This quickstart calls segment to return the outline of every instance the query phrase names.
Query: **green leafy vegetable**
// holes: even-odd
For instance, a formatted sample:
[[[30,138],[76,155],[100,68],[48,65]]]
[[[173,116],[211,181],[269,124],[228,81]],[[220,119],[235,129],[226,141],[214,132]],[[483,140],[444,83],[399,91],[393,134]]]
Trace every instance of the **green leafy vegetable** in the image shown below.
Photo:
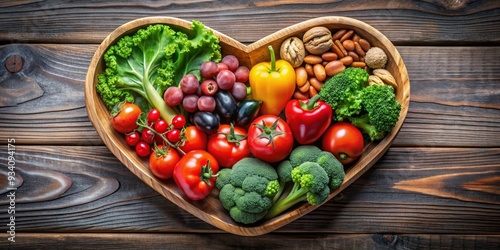
[[[170,86],[177,86],[184,75],[188,73],[194,73],[200,80],[199,71],[202,63],[209,60],[220,61],[221,55],[218,38],[199,21],[193,21],[191,26],[192,30],[186,31],[177,31],[164,24],[155,24],[139,30],[133,35],[123,37],[114,45],[110,46],[103,56],[106,67],[103,73],[98,76],[98,82],[96,89],[108,109],[112,109],[117,104],[125,101],[135,103],[144,111],[154,107],[159,110],[163,119],[170,123],[172,119],[177,113],[173,108],[168,106],[163,99],[163,93]]]

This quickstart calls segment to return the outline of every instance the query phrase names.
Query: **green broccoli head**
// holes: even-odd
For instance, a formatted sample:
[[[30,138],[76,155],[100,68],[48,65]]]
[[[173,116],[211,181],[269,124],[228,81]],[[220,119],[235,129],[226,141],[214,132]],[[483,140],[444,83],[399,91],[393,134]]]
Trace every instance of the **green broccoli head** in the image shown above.
[[[230,183],[230,175],[232,171],[232,169],[230,168],[223,168],[219,170],[217,179],[216,180],[216,188],[220,189],[218,190],[222,189],[225,185]]]
[[[358,114],[361,110],[361,104],[357,92],[363,88],[368,80],[369,74],[363,69],[359,68],[349,67],[340,73],[334,76],[325,82],[320,92],[319,93],[320,99],[330,105],[335,111],[335,119],[341,121],[350,116]]]
[[[219,199],[221,203],[226,210],[228,210],[235,206],[236,206],[236,200],[243,196],[246,192],[242,189],[234,186],[230,184],[227,184],[221,188],[219,194]]]
[[[262,219],[266,215],[267,211],[265,211],[258,213],[252,213],[246,212],[240,209],[236,205],[229,210],[230,217],[234,220],[239,223],[246,224],[252,224],[257,222]]]
[[[244,195],[235,200],[235,203],[238,208],[243,211],[250,213],[260,213],[267,210],[272,204],[272,202],[270,198],[266,196],[262,196],[261,194],[254,192],[246,192]]]
[[[290,163],[293,168],[294,168],[300,165],[305,162],[315,162],[320,153],[322,152],[321,149],[316,146],[312,145],[301,145],[291,151],[289,158]]]
[[[360,94],[361,103],[365,113],[358,117],[353,117],[349,118],[352,124],[360,128],[369,136],[372,141],[383,139],[387,133],[389,133],[396,124],[399,119],[401,109],[401,105],[397,100],[395,96],[393,87],[389,85],[370,85],[362,90]]]
[[[328,187],[329,182],[329,178],[326,172],[318,163],[314,162],[305,162],[292,170],[292,181],[299,184],[300,188],[304,188],[309,192],[318,193],[324,189]]]
[[[247,157],[242,159],[233,165],[232,170],[230,181],[232,185],[241,187],[245,179],[249,176],[254,176],[254,175],[266,178],[268,181],[277,180],[278,176],[276,170],[269,164],[256,158],[251,157]]]
[[[289,160],[285,160],[281,162],[280,162],[277,167],[277,173],[280,181],[285,183],[286,182],[290,182],[292,181],[291,176],[291,171],[293,170],[293,166],[292,166],[290,161]]]
[[[325,171],[329,177],[330,181],[329,185],[331,189],[335,189],[339,187],[342,183],[345,177],[345,173],[343,164],[331,153],[327,151],[322,151],[316,161]]]
[[[311,192],[307,193],[307,198],[306,198],[309,204],[316,205],[321,205],[327,198],[330,193],[330,188],[326,187],[326,188],[316,193]]]

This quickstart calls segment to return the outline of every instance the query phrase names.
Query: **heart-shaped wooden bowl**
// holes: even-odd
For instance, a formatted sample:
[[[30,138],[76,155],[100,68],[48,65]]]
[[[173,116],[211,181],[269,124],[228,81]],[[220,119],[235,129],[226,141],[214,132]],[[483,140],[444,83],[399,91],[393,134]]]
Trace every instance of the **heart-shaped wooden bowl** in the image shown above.
[[[263,221],[255,225],[247,226],[236,223],[232,220],[227,212],[221,205],[217,197],[219,192],[215,189],[206,199],[199,201],[192,201],[185,198],[172,180],[166,181],[159,181],[150,171],[146,160],[141,158],[125,143],[124,136],[113,129],[110,124],[110,115],[96,91],[97,77],[104,69],[103,55],[108,48],[124,35],[129,35],[140,29],[152,24],[166,24],[182,30],[189,30],[191,23],[183,20],[169,17],[149,17],[132,21],[119,27],[108,36],[97,49],[89,66],[85,84],[85,97],[88,116],[103,141],[114,155],[131,171],[141,180],[172,202],[187,211],[204,221],[221,229],[237,235],[252,236],[265,234],[281,227],[318,208],[305,203],[286,212],[279,216],[267,221]],[[363,22],[351,18],[331,16],[308,20],[281,30],[247,46],[214,30],[220,41],[223,55],[231,54],[237,56],[241,64],[250,67],[255,64],[264,61],[269,61],[268,45],[272,45],[275,49],[279,48],[282,41],[291,36],[301,36],[310,28],[317,26],[325,26],[331,30],[343,28],[355,30],[357,34],[371,42],[372,46],[376,46],[384,49],[388,56],[388,63],[386,67],[394,76],[398,84],[396,92],[397,99],[403,105],[399,121],[391,132],[381,141],[368,145],[360,159],[353,165],[346,168],[346,177],[341,187],[331,193],[327,200],[331,199],[352,183],[371,167],[389,148],[399,131],[406,116],[409,104],[410,86],[407,70],[399,53],[390,41],[382,34],[374,28]]]

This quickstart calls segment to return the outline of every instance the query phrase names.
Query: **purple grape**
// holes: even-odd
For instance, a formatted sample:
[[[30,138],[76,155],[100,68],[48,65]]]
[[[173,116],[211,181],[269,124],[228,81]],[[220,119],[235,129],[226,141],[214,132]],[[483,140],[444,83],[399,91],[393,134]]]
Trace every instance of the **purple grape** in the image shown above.
[[[217,83],[220,89],[227,90],[231,89],[233,86],[235,82],[235,76],[233,72],[229,70],[221,70],[217,75]]]
[[[198,91],[199,86],[199,82],[197,77],[193,74],[186,74],[181,80],[179,85],[180,85],[181,90],[186,94],[190,94],[195,93]]]
[[[216,106],[216,102],[214,98],[211,96],[202,96],[198,99],[197,103],[198,109],[201,111],[213,112],[214,111]]]
[[[167,105],[170,106],[176,106],[182,103],[184,96],[184,95],[181,89],[177,87],[173,86],[171,87],[169,87],[164,93],[164,99]]]
[[[235,82],[234,86],[233,87],[230,92],[231,92],[231,94],[234,98],[237,101],[241,101],[245,99],[247,95],[247,86],[243,83],[239,82]]]
[[[196,111],[197,111],[198,107],[197,103],[199,98],[196,94],[192,94],[185,96],[182,102],[184,109],[188,112],[192,113]]]

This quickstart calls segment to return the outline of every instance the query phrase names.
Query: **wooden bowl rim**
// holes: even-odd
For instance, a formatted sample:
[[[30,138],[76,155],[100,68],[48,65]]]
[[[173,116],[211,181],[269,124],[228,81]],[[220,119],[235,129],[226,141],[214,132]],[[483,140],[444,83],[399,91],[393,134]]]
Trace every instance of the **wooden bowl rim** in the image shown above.
[[[186,200],[180,193],[171,190],[157,179],[146,168],[136,167],[142,163],[116,146],[124,143],[123,138],[116,136],[109,124],[102,123],[103,116],[98,118],[97,105],[103,105],[95,89],[98,63],[102,63],[103,55],[108,47],[114,43],[122,36],[147,25],[160,23],[177,26],[186,29],[190,28],[191,23],[180,18],[161,16],[153,16],[133,20],[122,25],[110,33],[97,48],[90,63],[85,82],[85,98],[87,113],[92,124],[105,144],[122,163],[141,180],[173,203],[206,222],[230,233],[243,236],[255,236],[265,234],[275,230],[297,219],[319,207],[306,204],[301,205],[294,209],[272,219],[260,223],[254,226],[248,226],[227,222],[218,217],[203,211],[203,207],[196,206],[196,202]],[[383,140],[367,147],[369,153],[363,155],[355,165],[349,167],[346,172],[346,179],[342,185],[331,193],[326,202],[330,200],[351,184],[372,166],[387,151],[399,132],[407,114],[410,96],[410,84],[406,67],[399,53],[392,43],[380,32],[371,26],[359,20],[341,16],[326,16],[307,20],[287,27],[265,37],[247,46],[209,27],[220,40],[222,44],[233,47],[247,54],[264,47],[273,42],[282,41],[298,31],[303,31],[314,26],[331,25],[365,31],[374,38],[388,50],[390,58],[399,71],[398,80],[397,97],[402,106],[399,120],[394,128]]]

